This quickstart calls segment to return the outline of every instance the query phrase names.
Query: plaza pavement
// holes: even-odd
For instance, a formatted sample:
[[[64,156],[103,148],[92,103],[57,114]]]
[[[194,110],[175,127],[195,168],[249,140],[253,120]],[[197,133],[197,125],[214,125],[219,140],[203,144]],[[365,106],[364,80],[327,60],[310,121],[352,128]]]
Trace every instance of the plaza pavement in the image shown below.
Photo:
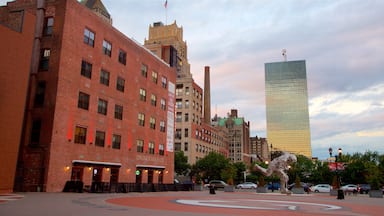
[[[374,215],[384,215],[384,199],[380,198],[370,198],[366,195],[356,195],[346,196],[344,200],[338,200],[334,197],[327,194],[318,194],[284,195],[277,192],[263,194],[250,191],[238,191],[232,192],[216,191],[216,194],[210,194],[206,191],[176,192],[134,193],[105,194],[85,193],[28,193],[0,194],[0,216],[100,216],[104,215],[113,216],[153,216],[201,216],[205,215],[209,216],[250,215],[276,215],[280,216],[301,215],[309,215],[313,216],[322,215],[346,215],[351,216]]]

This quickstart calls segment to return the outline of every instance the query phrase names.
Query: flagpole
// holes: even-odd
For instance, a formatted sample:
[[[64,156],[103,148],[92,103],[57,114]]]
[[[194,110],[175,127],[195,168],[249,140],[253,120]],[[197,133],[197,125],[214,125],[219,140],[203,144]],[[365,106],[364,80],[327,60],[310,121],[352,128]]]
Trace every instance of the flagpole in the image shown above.
[[[167,0],[166,0],[164,4],[165,10],[165,25],[167,25],[167,4],[168,6]]]

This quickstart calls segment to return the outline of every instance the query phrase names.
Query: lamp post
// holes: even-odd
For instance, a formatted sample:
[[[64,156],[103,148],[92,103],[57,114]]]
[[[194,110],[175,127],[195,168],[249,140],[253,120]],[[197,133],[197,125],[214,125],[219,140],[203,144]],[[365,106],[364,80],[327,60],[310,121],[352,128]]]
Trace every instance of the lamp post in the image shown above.
[[[336,177],[337,185],[336,183],[337,195],[337,199],[344,199],[344,194],[341,188],[340,187],[340,179],[338,171],[339,171],[338,166],[338,159],[340,160],[342,153],[342,149],[340,148],[338,148],[338,154],[333,156],[335,157],[335,167]],[[329,154],[331,158],[332,156],[333,148],[332,150],[331,146],[328,150],[329,150]]]

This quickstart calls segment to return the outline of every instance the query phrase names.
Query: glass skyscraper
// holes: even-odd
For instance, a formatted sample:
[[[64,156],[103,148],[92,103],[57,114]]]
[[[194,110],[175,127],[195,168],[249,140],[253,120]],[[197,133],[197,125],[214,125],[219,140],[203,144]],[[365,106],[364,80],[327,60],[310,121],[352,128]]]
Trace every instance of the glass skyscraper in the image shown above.
[[[311,148],[308,103],[307,82],[305,60],[300,60],[298,61],[290,61],[270,63],[265,64],[266,111],[267,123],[267,138],[270,145],[271,143],[273,148],[272,151],[285,151],[310,157],[312,156]]]

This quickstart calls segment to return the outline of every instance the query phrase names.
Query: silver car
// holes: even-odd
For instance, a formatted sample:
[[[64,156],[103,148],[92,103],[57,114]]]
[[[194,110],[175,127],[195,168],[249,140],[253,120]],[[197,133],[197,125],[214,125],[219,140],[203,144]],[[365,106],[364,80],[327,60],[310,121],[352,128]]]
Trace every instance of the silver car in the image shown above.
[[[255,183],[251,182],[243,182],[245,183],[238,184],[236,187],[236,188],[241,189],[256,189],[257,187],[257,185]]]
[[[312,192],[320,192],[329,193],[332,188],[332,186],[328,184],[318,184],[314,186],[313,186],[310,188]]]

